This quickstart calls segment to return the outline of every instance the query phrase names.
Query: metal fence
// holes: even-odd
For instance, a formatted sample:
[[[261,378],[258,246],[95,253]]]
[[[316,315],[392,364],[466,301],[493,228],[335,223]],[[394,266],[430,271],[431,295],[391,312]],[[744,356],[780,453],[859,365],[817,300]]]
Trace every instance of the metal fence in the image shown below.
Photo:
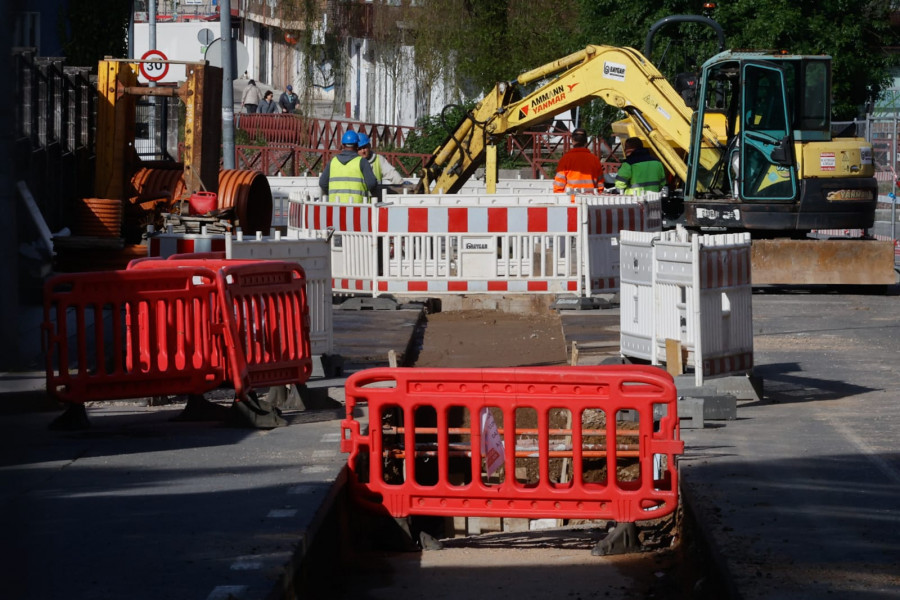
[[[853,121],[833,122],[831,131],[835,135],[853,135],[864,138],[872,144],[876,178],[880,183],[879,189],[881,194],[896,192],[896,183],[900,170],[900,117],[883,117],[870,115],[865,119],[858,119]]]
[[[891,193],[896,191],[896,183],[900,169],[900,156],[898,156],[898,147],[900,147],[900,119],[896,117],[871,117],[866,118],[866,127],[865,138],[873,144],[873,157],[876,167],[876,177],[881,181],[888,181]]]
[[[170,97],[140,97],[136,103],[134,148],[139,157],[145,161],[172,161],[178,155],[179,99]]]

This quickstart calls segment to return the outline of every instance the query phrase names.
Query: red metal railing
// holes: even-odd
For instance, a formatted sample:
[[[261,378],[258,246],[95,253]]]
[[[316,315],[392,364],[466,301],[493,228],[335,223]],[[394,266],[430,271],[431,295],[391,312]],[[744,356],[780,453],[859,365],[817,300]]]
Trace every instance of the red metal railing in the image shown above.
[[[395,149],[403,148],[415,128],[380,124],[369,124],[350,121],[304,118],[296,115],[276,114],[243,114],[238,116],[237,126],[254,137],[261,136],[267,140],[268,146],[241,145],[236,147],[236,168],[258,170],[269,176],[303,176],[321,173],[332,157],[339,152],[341,136],[348,130],[366,133],[373,141],[373,147],[386,158],[405,176],[417,176],[425,162],[431,157],[427,154],[402,152]],[[530,167],[533,178],[553,178],[559,158],[572,146],[570,133],[536,132],[522,132],[506,138],[506,148],[510,161]],[[619,162],[608,143],[599,137],[591,141],[592,151],[603,160],[605,172],[613,174],[618,170]]]

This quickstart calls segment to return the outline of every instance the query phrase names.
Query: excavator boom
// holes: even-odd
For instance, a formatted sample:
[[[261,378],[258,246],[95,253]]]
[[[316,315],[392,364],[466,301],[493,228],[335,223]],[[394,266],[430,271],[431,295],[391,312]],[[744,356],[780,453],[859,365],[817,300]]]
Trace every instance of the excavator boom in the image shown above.
[[[580,51],[522,74],[510,82],[501,82],[477,104],[435,154],[427,165],[418,189],[420,193],[454,193],[483,162],[487,152],[500,136],[545,122],[555,115],[594,99],[601,99],[625,112],[669,171],[683,180],[688,175],[684,157],[690,144],[692,111],[660,72],[639,51],[629,48],[591,45]],[[711,167],[719,158],[722,145],[710,129],[703,134],[704,163]],[[548,80],[522,97],[522,89],[544,80]]]

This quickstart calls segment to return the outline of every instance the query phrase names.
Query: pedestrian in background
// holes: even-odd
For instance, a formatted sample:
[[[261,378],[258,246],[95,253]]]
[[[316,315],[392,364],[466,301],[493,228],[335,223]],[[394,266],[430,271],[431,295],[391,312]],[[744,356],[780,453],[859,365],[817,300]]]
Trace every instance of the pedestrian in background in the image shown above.
[[[253,114],[257,112],[257,107],[260,101],[260,90],[256,85],[254,80],[250,79],[247,86],[244,91],[242,97],[242,102],[241,106],[249,114]]]
[[[293,93],[293,89],[292,85],[288,84],[285,89],[285,90],[281,95],[278,103],[282,113],[295,113],[299,101],[299,97]]]
[[[274,100],[274,95],[271,90],[267,90],[264,94],[263,99],[258,108],[258,112],[264,114],[270,114],[279,112],[278,106]]]
[[[353,203],[357,204],[365,202],[370,195],[377,192],[378,182],[368,161],[362,158],[358,153],[359,138],[357,133],[351,130],[342,135],[342,148],[340,153],[333,158],[320,176],[319,183],[322,192],[329,197],[329,202]]]
[[[558,164],[553,186],[553,192],[558,193],[594,193],[599,187],[602,192],[603,168],[601,161],[587,148],[588,138],[586,131],[582,128],[577,128],[572,133],[573,147],[563,155]]]

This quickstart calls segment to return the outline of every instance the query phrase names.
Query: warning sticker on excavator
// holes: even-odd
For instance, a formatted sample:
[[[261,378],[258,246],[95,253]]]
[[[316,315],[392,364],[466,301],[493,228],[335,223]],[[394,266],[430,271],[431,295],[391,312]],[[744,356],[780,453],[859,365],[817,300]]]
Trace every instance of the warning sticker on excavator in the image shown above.
[[[873,164],[872,149],[870,146],[861,146],[860,149],[860,160],[861,164],[867,164],[865,165]]]
[[[626,71],[626,66],[621,64],[605,61],[603,71],[603,77],[617,81],[625,81]]]
[[[834,171],[836,167],[835,155],[834,152],[821,152],[820,155],[820,170],[825,171]]]

